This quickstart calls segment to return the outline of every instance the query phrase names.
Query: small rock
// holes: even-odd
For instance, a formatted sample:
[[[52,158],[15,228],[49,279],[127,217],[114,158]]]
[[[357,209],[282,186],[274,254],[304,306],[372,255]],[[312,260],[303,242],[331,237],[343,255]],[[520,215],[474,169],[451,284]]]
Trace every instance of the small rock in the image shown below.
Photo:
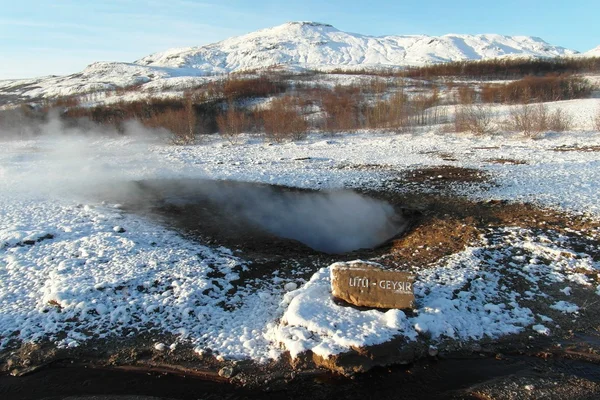
[[[433,346],[429,346],[428,353],[431,357],[433,357],[437,356],[439,352],[437,347]]]
[[[206,353],[206,352],[203,348],[197,347],[194,350],[194,351],[198,356],[201,359],[203,359]]]
[[[123,233],[127,231],[123,228],[124,227],[119,226],[115,226],[113,229],[114,232],[119,233]]]
[[[234,375],[234,371],[232,367],[227,366],[222,368],[221,368],[218,373],[219,376],[222,377],[229,379],[230,378]]]

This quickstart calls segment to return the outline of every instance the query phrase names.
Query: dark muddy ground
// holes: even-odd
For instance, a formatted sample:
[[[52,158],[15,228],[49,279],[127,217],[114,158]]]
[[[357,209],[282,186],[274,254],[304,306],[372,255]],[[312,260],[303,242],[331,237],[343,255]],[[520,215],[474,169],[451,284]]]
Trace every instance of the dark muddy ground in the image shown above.
[[[288,382],[268,382],[260,389],[247,389],[203,379],[155,372],[127,372],[116,370],[93,368],[74,368],[64,364],[58,364],[33,374],[18,378],[0,376],[0,396],[7,400],[51,400],[85,398],[91,400],[89,396],[97,396],[102,399],[126,399],[133,400],[138,396],[149,396],[172,399],[303,399],[309,397],[316,399],[491,399],[520,399],[541,398],[564,399],[594,399],[600,397],[600,369],[597,365],[569,359],[543,359],[535,357],[499,355],[495,357],[473,357],[420,361],[408,366],[398,366],[377,369],[350,379],[323,372],[300,375]]]
[[[600,398],[600,342],[597,338],[600,327],[600,311],[591,306],[577,322],[557,314],[551,316],[563,326],[544,341],[532,341],[528,334],[466,345],[452,341],[439,345],[439,354],[429,355],[426,345],[414,350],[409,359],[397,360],[410,364],[388,368],[377,367],[362,375],[352,373],[378,364],[378,353],[390,353],[385,347],[365,352],[367,358],[354,357],[348,366],[340,361],[336,367],[352,376],[346,378],[326,371],[310,360],[291,366],[286,360],[261,368],[249,363],[233,364],[234,376],[225,380],[216,373],[225,365],[209,356],[199,360],[190,349],[177,355],[152,353],[153,338],[90,344],[72,353],[38,349],[34,358],[26,348],[4,359],[14,362],[19,377],[0,376],[0,397],[10,399],[61,399],[71,396],[107,395],[141,395],[175,399],[252,398],[423,398],[502,399],[554,398],[561,399]],[[241,275],[239,284],[269,276],[275,268],[285,271],[285,266],[305,265],[302,277],[308,279],[316,270],[333,262],[357,259],[376,259],[390,268],[427,267],[441,257],[461,251],[487,229],[516,225],[544,234],[560,233],[570,248],[588,253],[596,261],[600,260],[599,223],[587,218],[539,208],[530,204],[516,204],[499,201],[476,202],[454,195],[454,185],[494,185],[489,176],[479,170],[440,166],[412,171],[386,181],[386,190],[365,190],[364,194],[388,202],[405,221],[397,234],[373,247],[340,254],[329,254],[315,250],[296,240],[280,237],[242,219],[218,202],[197,197],[192,201],[180,201],[182,197],[197,196],[189,190],[190,182],[139,182],[135,184],[137,195],[124,202],[127,209],[159,221],[205,243],[231,248],[242,257],[253,262],[253,269]],[[311,193],[300,189],[250,185],[281,193]],[[584,300],[598,295],[582,291],[573,294]],[[229,187],[242,188],[250,184],[223,183]],[[132,365],[136,372],[119,368]],[[384,364],[394,360],[382,357]],[[38,370],[35,365],[47,366]]]

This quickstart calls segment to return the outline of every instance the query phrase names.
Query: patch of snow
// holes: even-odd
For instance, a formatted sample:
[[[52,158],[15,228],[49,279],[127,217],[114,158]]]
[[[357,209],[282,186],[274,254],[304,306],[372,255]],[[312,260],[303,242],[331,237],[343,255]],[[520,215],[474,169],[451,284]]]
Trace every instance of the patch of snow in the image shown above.
[[[570,314],[576,313],[579,311],[579,307],[575,304],[569,302],[563,301],[558,301],[550,306],[550,308],[560,311],[564,313],[572,313]]]
[[[537,325],[533,325],[532,328],[534,331],[540,334],[544,335],[548,335],[550,334],[550,330],[546,327],[543,325],[539,324]]]
[[[571,287],[568,287],[568,286],[560,290],[562,292],[566,295],[569,296],[571,295],[571,291],[572,291]]]

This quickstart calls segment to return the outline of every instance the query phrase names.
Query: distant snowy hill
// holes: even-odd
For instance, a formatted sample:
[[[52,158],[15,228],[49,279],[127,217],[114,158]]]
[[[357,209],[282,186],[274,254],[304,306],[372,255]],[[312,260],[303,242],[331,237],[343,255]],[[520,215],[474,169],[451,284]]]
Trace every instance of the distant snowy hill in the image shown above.
[[[492,34],[482,35],[457,35],[453,34],[441,36],[413,35],[376,37],[343,32],[329,25],[309,22],[292,22],[272,28],[262,30],[206,46],[183,49],[174,49],[154,54],[137,61],[141,65],[176,68],[193,68],[207,73],[224,72],[265,67],[282,64],[313,68],[328,66],[341,66],[358,65],[369,66],[388,65],[401,66],[453,61],[486,59],[510,55],[550,57],[577,54],[574,51],[551,45],[538,38],[525,36],[505,36]]]
[[[582,53],[582,55],[590,57],[600,57],[600,45],[584,53]]]
[[[368,67],[420,65],[452,61],[486,59],[500,57],[551,57],[576,55],[576,51],[548,44],[540,38],[525,36],[506,36],[494,34],[474,35],[451,34],[442,36],[413,35],[377,37],[343,32],[330,25],[310,22],[292,22],[258,31],[205,46],[170,50],[150,55],[132,63],[100,62],[92,64],[80,73],[62,77],[48,77],[25,80],[0,81],[0,103],[20,99],[37,99],[46,97],[63,96],[111,89],[143,83],[157,90],[168,88],[182,88],[203,77],[238,71],[264,68],[277,65],[295,69],[305,68],[324,69],[339,67]]]

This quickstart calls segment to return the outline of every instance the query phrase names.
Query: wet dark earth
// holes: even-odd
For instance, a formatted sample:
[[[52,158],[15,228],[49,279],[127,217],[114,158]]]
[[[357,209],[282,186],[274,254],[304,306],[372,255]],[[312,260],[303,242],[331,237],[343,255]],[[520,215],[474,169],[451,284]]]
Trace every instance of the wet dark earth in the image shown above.
[[[63,365],[56,365],[23,377],[0,376],[0,398],[10,400],[108,399],[142,399],[134,396],[149,396],[168,399],[304,399],[309,397],[313,399],[527,399],[595,399],[600,397],[600,366],[592,363],[561,358],[542,359],[537,357],[496,355],[496,357],[470,357],[466,358],[420,361],[411,365],[376,369],[368,373],[357,375],[352,379],[321,372],[295,378],[289,382],[267,382],[262,389],[249,390],[221,383],[189,377],[148,372],[127,372],[106,369],[76,368]]]

